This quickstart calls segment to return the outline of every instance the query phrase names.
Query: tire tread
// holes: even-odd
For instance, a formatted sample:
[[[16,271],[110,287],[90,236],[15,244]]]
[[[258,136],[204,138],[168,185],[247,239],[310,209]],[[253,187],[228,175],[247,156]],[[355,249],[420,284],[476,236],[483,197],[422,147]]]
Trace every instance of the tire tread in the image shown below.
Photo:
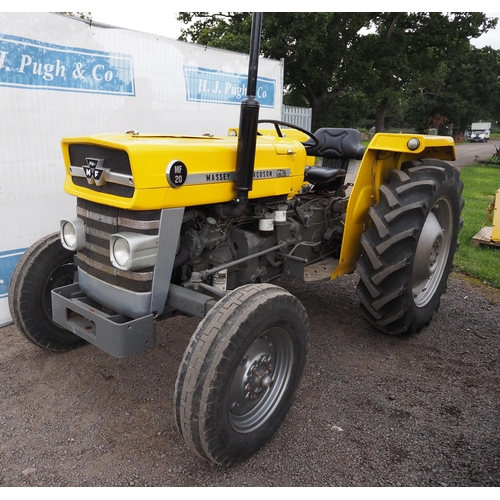
[[[271,301],[276,301],[279,307],[293,307],[291,314],[299,318],[302,323],[308,325],[307,316],[300,302],[282,288],[268,284],[252,284],[243,286],[230,292],[216,304],[201,321],[191,340],[180,365],[174,393],[174,401],[176,425],[189,447],[205,460],[224,465],[240,460],[251,453],[234,453],[224,447],[217,435],[216,428],[218,424],[213,418],[218,402],[212,400],[211,391],[228,376],[220,367],[219,360],[228,359],[226,353],[234,351],[238,345],[238,330],[260,307]]]
[[[389,182],[380,187],[380,202],[368,212],[372,223],[361,238],[363,253],[358,262],[357,271],[360,278],[357,289],[362,311],[370,322],[385,333],[394,334],[417,332],[430,322],[433,312],[438,308],[440,295],[444,292],[447,279],[451,269],[453,257],[458,246],[458,233],[463,223],[460,215],[464,205],[462,196],[463,184],[456,169],[439,160],[421,160],[404,163],[402,171],[391,171]],[[438,284],[436,294],[423,309],[418,311],[414,305],[411,285],[411,275],[414,256],[423,222],[435,203],[442,195],[451,200],[453,225],[453,234],[449,254],[441,280]]]

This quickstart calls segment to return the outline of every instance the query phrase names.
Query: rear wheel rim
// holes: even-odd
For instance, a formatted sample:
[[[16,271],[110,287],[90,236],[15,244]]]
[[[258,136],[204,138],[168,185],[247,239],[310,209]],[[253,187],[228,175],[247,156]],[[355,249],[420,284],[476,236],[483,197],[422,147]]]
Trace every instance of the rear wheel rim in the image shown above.
[[[451,201],[445,197],[441,197],[434,205],[428,215],[423,226],[416,249],[411,282],[414,304],[419,308],[424,307],[429,303],[436,293],[441,283],[451,249],[453,230],[453,221],[452,217],[453,211]]]

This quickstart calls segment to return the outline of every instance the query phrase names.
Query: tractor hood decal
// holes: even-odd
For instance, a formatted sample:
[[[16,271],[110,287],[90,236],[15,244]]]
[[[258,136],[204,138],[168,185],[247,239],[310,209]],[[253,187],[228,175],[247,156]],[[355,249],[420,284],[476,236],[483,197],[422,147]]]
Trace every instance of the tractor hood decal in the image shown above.
[[[208,184],[235,181],[236,172],[213,172],[209,173],[188,174],[185,183],[186,185],[203,184]],[[290,177],[291,172],[290,169],[270,169],[254,170],[253,179],[256,180],[278,178]]]

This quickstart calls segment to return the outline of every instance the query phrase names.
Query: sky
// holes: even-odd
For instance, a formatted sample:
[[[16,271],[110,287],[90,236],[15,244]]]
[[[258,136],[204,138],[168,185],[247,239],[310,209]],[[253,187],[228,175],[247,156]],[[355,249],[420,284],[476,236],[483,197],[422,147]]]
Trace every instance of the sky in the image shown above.
[[[180,30],[183,25],[176,20],[177,13],[162,11],[159,15],[149,16],[147,14],[139,15],[135,12],[127,9],[106,8],[106,5],[103,3],[90,10],[94,21],[100,22],[113,25],[124,28],[136,30],[176,39],[180,34]],[[494,30],[488,32],[477,39],[471,41],[473,45],[479,48],[489,45],[496,50],[500,50],[500,21],[499,26]],[[500,19],[500,12],[485,12],[490,17],[497,17]],[[446,11],[458,11],[455,5],[453,8]],[[423,5],[419,4],[419,8],[424,11]],[[187,10],[184,5],[182,10]],[[193,7],[190,11],[196,11]],[[87,12],[90,8],[86,6]],[[198,10],[202,10],[201,6]]]
[[[83,1],[65,0],[19,0],[12,4],[12,11],[44,11],[59,12],[64,11],[91,12],[94,21],[125,28],[177,39],[180,34],[182,24],[176,20],[177,13],[168,11],[159,2],[152,0],[143,0],[131,4],[90,0]],[[500,20],[499,26],[471,42],[479,48],[489,45],[496,50],[500,50]],[[470,11],[470,0],[444,0],[438,4],[443,12]],[[202,11],[207,9],[206,3],[198,0],[185,0],[178,6],[184,11]],[[376,7],[381,11],[400,12],[401,2],[393,0],[379,0]],[[234,3],[218,0],[210,4],[210,10],[230,11],[235,7]],[[433,11],[436,4],[434,0],[421,0],[418,5],[420,11]],[[356,7],[364,11],[373,10],[373,3],[365,0],[357,0]],[[265,7],[270,4],[261,0],[253,0],[252,7],[265,12]],[[488,16],[500,18],[500,12],[485,12]],[[484,3],[485,8],[489,6],[494,8],[494,1]]]

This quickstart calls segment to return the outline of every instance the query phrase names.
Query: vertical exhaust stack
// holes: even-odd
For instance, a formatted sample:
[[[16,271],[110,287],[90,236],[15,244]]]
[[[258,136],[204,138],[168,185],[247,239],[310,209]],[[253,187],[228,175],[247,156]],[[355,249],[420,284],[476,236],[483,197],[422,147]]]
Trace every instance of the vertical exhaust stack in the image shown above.
[[[250,48],[247,90],[246,98],[241,102],[236,164],[236,197],[233,204],[223,207],[224,214],[228,216],[236,216],[243,212],[248,202],[248,192],[252,190],[259,112],[260,105],[256,98],[258,67],[262,21],[262,13],[253,13]]]

